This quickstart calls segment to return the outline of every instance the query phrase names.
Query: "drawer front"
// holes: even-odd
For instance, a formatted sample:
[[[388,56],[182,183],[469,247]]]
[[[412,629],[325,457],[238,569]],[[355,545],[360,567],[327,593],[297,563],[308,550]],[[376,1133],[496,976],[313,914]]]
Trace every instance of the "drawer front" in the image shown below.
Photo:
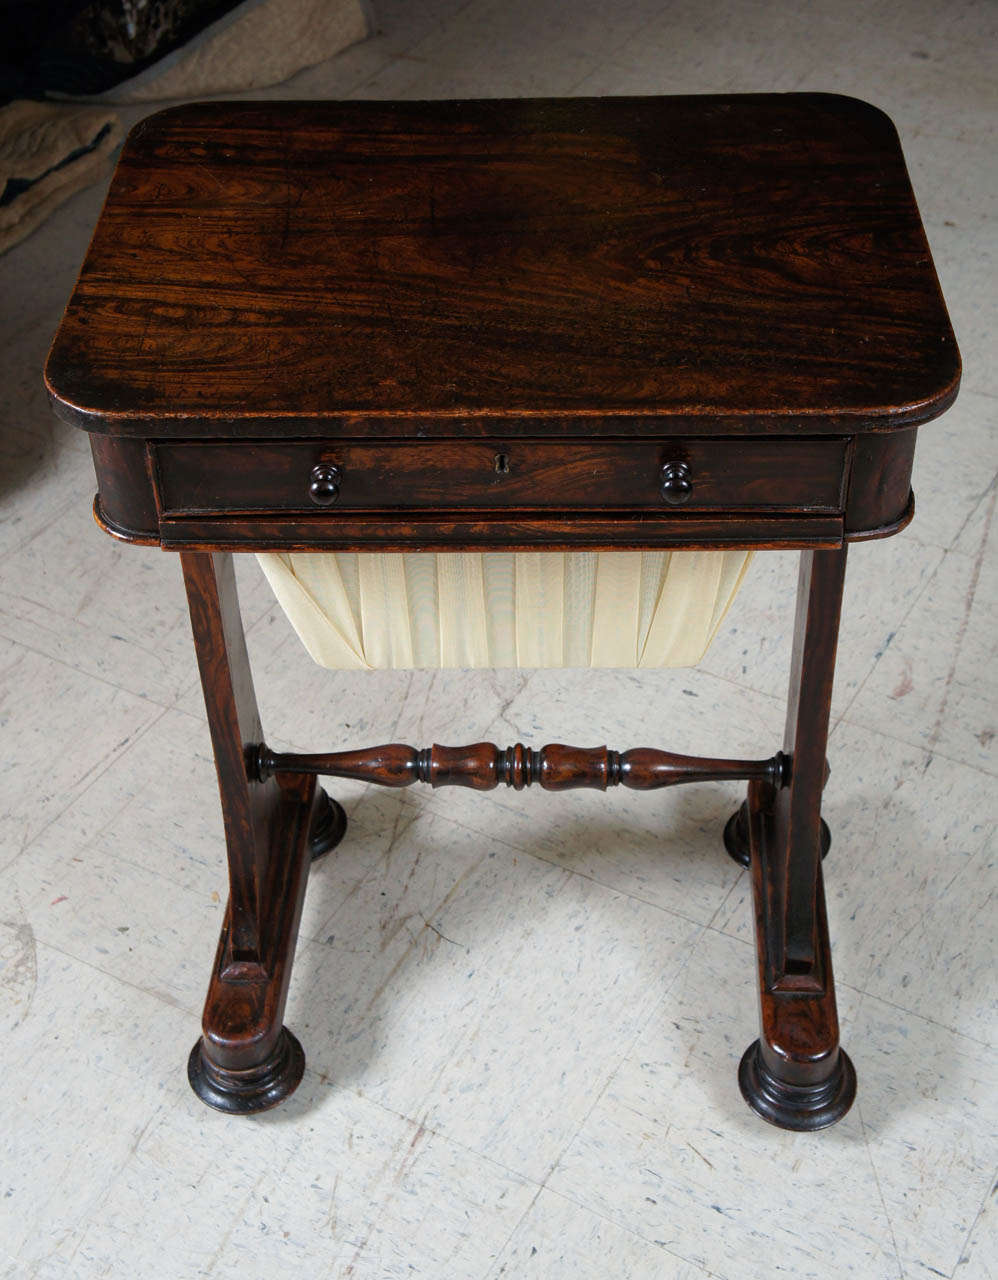
[[[694,438],[635,443],[631,441],[443,441],[370,443],[342,441],[163,443],[153,446],[159,510],[163,517],[267,512],[272,514],[356,511],[496,509],[689,511],[750,510],[841,512],[848,441],[829,437],[821,439]]]

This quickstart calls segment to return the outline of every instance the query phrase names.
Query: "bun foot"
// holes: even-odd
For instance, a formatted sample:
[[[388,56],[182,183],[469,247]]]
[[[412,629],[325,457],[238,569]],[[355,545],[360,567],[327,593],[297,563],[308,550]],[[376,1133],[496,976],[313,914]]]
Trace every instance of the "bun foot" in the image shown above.
[[[309,832],[309,849],[311,862],[315,862],[335,847],[342,839],[346,831],[347,819],[345,812],[340,804],[329,797],[323,789],[318,788],[316,802]]]
[[[746,868],[750,866],[748,822],[748,804],[746,800],[731,817],[725,825],[723,836],[726,851],[735,862]],[[821,818],[821,854],[822,860],[827,856],[831,842],[831,833],[825,821]]]
[[[852,1105],[856,1092],[856,1074],[852,1063],[844,1051],[839,1050],[835,1070],[827,1080],[814,1084],[791,1084],[780,1080],[770,1072],[762,1058],[760,1042],[756,1040],[746,1051],[741,1061],[738,1076],[741,1092],[751,1108],[764,1119],[780,1128],[798,1131],[814,1131],[831,1126],[843,1117]]]
[[[282,1029],[273,1053],[257,1067],[239,1071],[229,1071],[217,1066],[205,1055],[203,1038],[198,1040],[189,1057],[188,1076],[192,1089],[205,1104],[217,1110],[232,1114],[252,1114],[273,1108],[295,1091],[304,1074],[305,1056],[301,1044],[287,1028]]]

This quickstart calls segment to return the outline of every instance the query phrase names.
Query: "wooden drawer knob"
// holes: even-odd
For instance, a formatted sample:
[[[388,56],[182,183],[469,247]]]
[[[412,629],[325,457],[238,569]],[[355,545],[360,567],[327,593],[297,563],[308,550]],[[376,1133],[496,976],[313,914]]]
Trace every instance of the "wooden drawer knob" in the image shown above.
[[[662,466],[660,478],[661,483],[660,490],[662,499],[671,505],[680,505],[689,500],[693,491],[693,485],[689,465],[684,462],[669,462]]]
[[[340,493],[340,485],[342,478],[342,470],[334,464],[328,463],[320,463],[313,467],[310,473],[310,481],[308,489],[310,499],[316,506],[329,506],[336,502]]]

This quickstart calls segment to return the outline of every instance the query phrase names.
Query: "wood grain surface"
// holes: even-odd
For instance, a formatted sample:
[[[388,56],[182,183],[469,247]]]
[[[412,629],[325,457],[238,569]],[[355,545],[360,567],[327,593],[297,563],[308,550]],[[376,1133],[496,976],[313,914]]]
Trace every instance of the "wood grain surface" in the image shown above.
[[[881,112],[851,98],[805,95],[328,104],[222,103],[170,109],[133,129],[47,369],[50,391],[62,415],[90,429],[149,436],[330,435],[468,435],[485,419],[512,437],[522,416],[551,421],[554,432],[603,434],[607,415],[630,416],[629,434],[708,430],[816,433],[922,421],[941,412],[955,395],[960,363],[893,126]]]
[[[593,511],[610,508],[669,510],[661,495],[663,465],[680,458],[687,463],[692,488],[683,509],[841,510],[846,456],[846,443],[833,439],[698,439],[663,442],[519,441],[508,447],[476,441],[431,441],[375,444],[344,442],[331,449],[319,441],[274,444],[252,441],[160,444],[154,451],[161,510],[164,516],[265,511],[317,511],[308,489],[312,466],[325,460],[337,465],[341,477],[335,509],[572,508]]]

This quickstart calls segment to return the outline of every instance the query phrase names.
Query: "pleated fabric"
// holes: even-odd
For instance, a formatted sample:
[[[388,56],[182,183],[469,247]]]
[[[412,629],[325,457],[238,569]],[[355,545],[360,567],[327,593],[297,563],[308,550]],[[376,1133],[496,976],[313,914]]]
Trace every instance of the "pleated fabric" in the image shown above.
[[[705,654],[740,586],[752,555],[749,551],[704,552],[356,553],[268,553],[257,556],[275,595],[312,658],[322,666],[339,669],[598,667],[623,668],[694,666]]]

